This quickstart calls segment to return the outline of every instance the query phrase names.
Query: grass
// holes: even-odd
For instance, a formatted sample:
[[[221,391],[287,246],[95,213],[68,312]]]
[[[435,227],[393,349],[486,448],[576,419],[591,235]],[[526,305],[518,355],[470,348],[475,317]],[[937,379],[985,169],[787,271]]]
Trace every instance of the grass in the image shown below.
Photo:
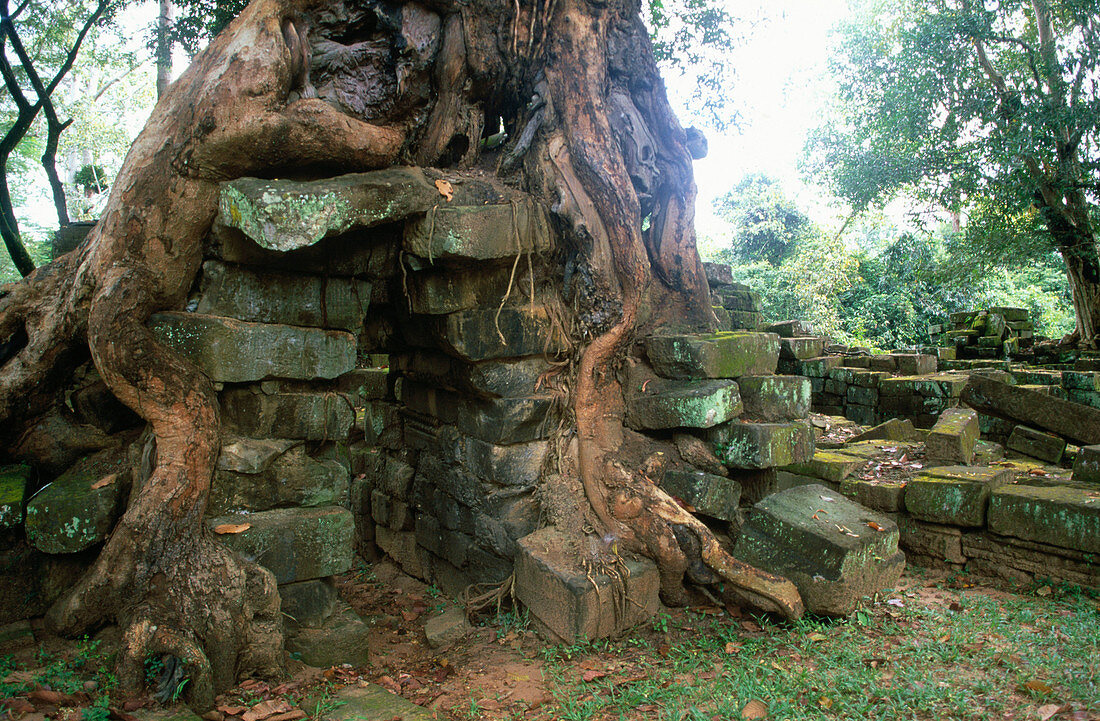
[[[634,640],[557,647],[547,652],[547,671],[555,704],[542,708],[539,717],[565,720],[654,718],[682,720],[738,719],[750,700],[763,701],[772,719],[1036,719],[1039,706],[1058,705],[1063,712],[1054,719],[1097,718],[1100,713],[1100,615],[1096,601],[1084,595],[1057,591],[1047,596],[1022,597],[950,589],[931,603],[913,593],[892,594],[849,619],[807,618],[790,624],[759,618],[741,620],[675,611],[649,642]]]

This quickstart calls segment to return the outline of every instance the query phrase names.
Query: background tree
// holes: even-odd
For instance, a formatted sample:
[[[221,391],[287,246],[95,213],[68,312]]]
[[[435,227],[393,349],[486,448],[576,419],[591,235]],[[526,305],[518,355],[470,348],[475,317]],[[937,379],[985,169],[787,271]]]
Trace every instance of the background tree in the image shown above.
[[[1100,119],[1096,66],[1100,45],[1100,4],[1093,0],[985,2],[981,0],[909,0],[899,3],[870,3],[843,29],[834,66],[840,102],[835,116],[818,131],[809,145],[817,171],[830,179],[836,191],[859,210],[906,192],[940,210],[1006,219],[1033,214],[1029,232],[1000,221],[998,240],[1015,247],[1034,248],[1039,237],[1034,231],[1041,223],[1045,248],[1061,253],[1073,298],[1077,340],[1093,346],[1100,324],[1100,270],[1095,237],[1095,204],[1100,187],[1097,123]],[[964,238],[983,237],[990,224],[978,222]]]
[[[715,200],[715,212],[731,226],[728,261],[738,263],[750,263],[761,259],[776,266],[792,255],[799,243],[815,232],[812,221],[787,195],[779,182],[761,173],[753,173],[746,176],[726,194]]]

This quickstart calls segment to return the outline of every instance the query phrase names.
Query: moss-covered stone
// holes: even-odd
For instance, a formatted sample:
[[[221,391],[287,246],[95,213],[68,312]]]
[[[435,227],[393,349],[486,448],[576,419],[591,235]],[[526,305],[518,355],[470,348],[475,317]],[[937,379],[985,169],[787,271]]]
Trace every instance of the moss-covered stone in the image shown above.
[[[1087,553],[1100,553],[1100,493],[1087,487],[1077,487],[1056,485],[1043,487],[1035,486],[1011,485],[993,491],[989,507],[989,529],[996,533]]]
[[[1067,444],[1065,440],[1057,436],[1045,433],[1023,426],[1016,426],[1009,437],[1006,446],[1010,450],[1050,463],[1056,464],[1060,462],[1065,451]]]
[[[627,389],[625,423],[634,430],[667,429],[684,427],[697,428],[709,428],[737,417],[742,412],[742,403],[737,383],[729,380],[693,381],[673,381],[658,379],[645,384],[645,390],[631,387]]]
[[[553,324],[545,307],[525,307],[519,308],[504,308],[498,313],[496,309],[478,309],[458,312],[442,317],[432,339],[439,341],[445,351],[467,361],[477,361],[548,354],[552,354],[564,348],[562,337],[552,331]]]
[[[124,509],[131,482],[130,464],[123,448],[105,450],[83,459],[33,496],[27,503],[25,526],[28,541],[39,550],[53,554],[76,553],[104,541]]]
[[[655,371],[663,377],[677,379],[720,378],[737,378],[747,375],[774,374],[779,354],[779,340],[776,334],[744,332],[723,332],[704,335],[661,335],[648,337],[645,341],[646,353]]]
[[[364,686],[355,686],[341,689],[331,701],[323,702],[319,699],[312,704],[305,702],[301,705],[311,717],[326,721],[393,721],[397,719],[404,721],[430,721],[436,718],[434,714],[415,704],[374,684],[368,684]],[[323,708],[330,709],[318,715],[314,713],[313,708]]]
[[[1082,446],[1075,460],[1073,470],[1073,479],[1079,481],[1094,483],[1100,483],[1100,445]]]
[[[825,339],[821,337],[798,337],[796,338],[780,338],[780,357],[786,359],[801,360],[821,356],[824,348]]]
[[[840,492],[861,505],[874,510],[886,513],[897,513],[905,510],[904,497],[908,481],[896,479],[868,479],[849,477],[840,482]]]
[[[1011,482],[1014,472],[1009,468],[974,468],[962,466],[948,466],[921,471],[908,482],[905,494],[905,505],[908,513],[921,520],[948,525],[968,527],[981,527],[985,525],[987,505],[993,491]]]
[[[808,416],[811,400],[811,381],[807,378],[796,376],[770,375],[743,376],[739,381],[740,392],[745,414],[748,418],[770,422],[802,419]]]
[[[482,206],[440,206],[406,223],[403,244],[406,251],[422,257],[437,260],[488,260],[511,257],[529,252],[540,253],[550,249],[553,240],[548,215],[544,205],[527,198],[513,203]]]
[[[22,464],[0,465],[0,531],[17,527],[23,522],[23,508],[25,489],[31,477],[32,470],[29,466]]]
[[[737,480],[699,471],[671,469],[665,471],[660,482],[661,488],[671,495],[686,502],[698,512],[721,520],[732,521],[738,517],[738,510],[741,494],[741,485]]]
[[[785,471],[825,480],[837,484],[866,463],[866,458],[844,453],[842,449],[838,450],[817,449],[809,461],[802,463],[797,463],[784,467]]]
[[[808,461],[814,456],[814,437],[812,428],[807,421],[795,421],[787,423],[756,423],[733,421],[710,430],[710,437],[715,446],[718,457],[726,466],[732,468],[755,469],[787,466]]]
[[[258,438],[273,438],[334,441],[347,438],[355,419],[348,400],[335,393],[278,393],[272,394],[256,393],[250,388],[237,388],[224,391],[221,396],[221,405],[226,426],[237,434]]]
[[[974,410],[967,408],[950,408],[943,411],[926,438],[926,458],[930,463],[949,464],[970,464],[973,460],[975,446],[980,435],[978,415]]]

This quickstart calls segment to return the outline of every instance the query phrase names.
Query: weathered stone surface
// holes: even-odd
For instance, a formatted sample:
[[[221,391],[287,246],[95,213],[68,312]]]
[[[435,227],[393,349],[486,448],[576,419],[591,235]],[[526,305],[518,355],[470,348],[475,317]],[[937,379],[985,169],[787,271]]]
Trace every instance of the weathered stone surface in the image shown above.
[[[840,366],[843,360],[840,356],[821,356],[817,357],[804,359],[796,362],[797,374],[809,377],[818,377],[823,378],[828,376],[830,371]]]
[[[905,480],[893,479],[868,479],[849,477],[840,482],[840,492],[861,505],[871,509],[885,513],[897,513],[905,510],[904,497],[907,484]]]
[[[845,615],[853,611],[860,598],[893,585],[904,570],[904,556],[898,549],[899,532],[896,524],[885,516],[855,504],[823,486],[817,484],[796,487],[769,496],[755,505],[732,554],[739,559],[762,569],[786,577],[796,585],[809,612],[830,615]]]
[[[835,484],[846,478],[853,472],[863,466],[868,460],[864,457],[845,453],[843,448],[834,450],[817,449],[808,461],[787,466],[783,470],[794,473],[828,481]]]
[[[321,378],[334,378],[354,368],[356,352],[355,338],[350,333],[276,324],[251,323],[227,318],[190,313],[167,312],[154,314],[150,319],[149,327],[157,339],[199,367],[214,382],[249,382],[272,378],[290,378],[306,380]]]
[[[32,467],[22,464],[0,465],[0,531],[17,527],[23,522],[23,506],[26,487],[32,476]]]
[[[475,309],[450,314],[442,318],[437,333],[437,339],[445,351],[468,361],[479,361],[515,357],[552,354],[564,348],[563,339],[551,331],[552,325],[548,312],[543,307],[525,308],[503,308],[498,314],[496,309]]]
[[[550,249],[553,239],[547,212],[543,206],[532,199],[528,198],[509,204],[478,206],[438,206],[424,215],[407,221],[403,243],[405,251],[422,257],[437,260],[487,260],[511,257],[529,252],[540,253]]]
[[[961,528],[924,522],[907,515],[900,515],[898,522],[900,533],[900,544],[909,557],[910,563],[917,563],[913,556],[919,557],[923,561],[933,561],[935,566],[941,563],[962,564],[968,561],[962,550],[963,533]]]
[[[974,468],[963,466],[949,466],[921,471],[909,480],[905,494],[905,505],[909,514],[920,520],[949,525],[968,527],[981,527],[985,525],[986,511],[992,492],[1010,482],[1013,476],[1013,469],[999,468]]]
[[[1059,463],[1066,448],[1066,441],[1060,437],[1045,433],[1023,426],[1016,426],[1009,437],[1006,446],[1009,449],[1040,460],[1055,464]]]
[[[772,422],[805,419],[808,415],[811,403],[811,384],[808,378],[796,376],[754,375],[741,377],[738,382],[745,417],[753,419]]]
[[[980,435],[978,419],[978,415],[973,409],[949,408],[941,413],[939,418],[926,437],[926,458],[929,463],[952,464],[968,464],[973,461],[974,449]]]
[[[809,461],[814,454],[814,433],[808,421],[795,421],[787,423],[754,423],[733,421],[712,429],[709,436],[716,447],[719,457],[726,466],[732,468],[764,468],[782,466]]]
[[[285,643],[287,652],[296,655],[303,663],[320,668],[327,668],[344,664],[359,667],[369,665],[369,638],[371,626],[367,624],[345,602],[338,602],[336,610],[318,627],[298,627],[287,634]]]
[[[334,390],[347,396],[350,402],[354,405],[373,400],[383,400],[391,398],[390,375],[387,368],[358,368],[342,375],[335,381]]]
[[[706,335],[661,335],[648,337],[645,341],[646,353],[655,371],[663,377],[675,379],[720,378],[737,378],[749,374],[762,375],[774,373],[779,353],[778,335],[767,333],[733,332],[723,332]]]
[[[79,462],[37,493],[27,502],[25,528],[28,541],[36,548],[46,553],[57,554],[76,553],[104,541],[117,520],[124,510],[131,483],[131,467],[124,449],[118,448],[99,452]],[[101,484],[97,489],[91,486]]]
[[[999,534],[1088,553],[1100,553],[1100,497],[1086,487],[1060,486],[1034,486],[1012,485],[994,490],[989,505],[989,530]]]
[[[972,373],[961,395],[961,400],[980,412],[1050,432],[1083,445],[1100,444],[1100,410],[1036,392],[1023,389]]]
[[[578,561],[589,549],[574,549],[566,536],[552,527],[545,527],[519,540],[515,569],[515,593],[533,617],[555,635],[569,643],[613,636],[651,617],[661,607],[658,596],[660,581],[656,566],[647,559],[624,559],[628,572],[620,582],[626,587],[616,589],[617,582],[605,575],[590,577],[580,566]],[[620,600],[622,590],[633,602],[622,606]]]
[[[221,395],[223,418],[227,428],[241,435],[259,438],[277,438],[333,441],[347,438],[355,419],[354,413],[347,399],[337,393],[288,393],[270,394],[256,393],[247,387],[223,391]]]
[[[281,611],[294,627],[304,627],[317,628],[323,625],[333,614],[337,606],[339,595],[332,579],[316,579],[279,585],[278,590],[281,600]]]
[[[295,440],[277,439],[230,438],[223,444],[217,463],[218,470],[247,474],[259,474],[268,469],[274,460],[299,443]]]
[[[313,245],[326,237],[340,234],[354,227],[369,227],[404,219],[413,214],[426,212],[441,201],[440,193],[420,168],[396,167],[387,169],[314,181],[273,180],[242,178],[223,184],[219,205],[219,219],[226,226],[239,229],[262,247],[285,252]],[[466,190],[459,184],[454,187],[460,193]]]
[[[801,360],[821,356],[824,348],[825,339],[820,337],[799,337],[795,338],[780,338],[780,357],[786,359],[794,359]]]
[[[808,321],[800,320],[786,320],[765,325],[761,330],[765,332],[775,333],[782,338],[809,337],[814,335],[813,327]]]
[[[733,279],[732,270],[730,265],[722,263],[708,262],[703,262],[703,268],[709,286],[733,285]]]
[[[392,449],[396,449],[400,447],[404,430],[398,404],[379,401],[367,401],[362,408],[361,427],[364,433],[364,440],[370,445]]]
[[[738,509],[741,493],[741,485],[737,480],[703,472],[677,469],[668,469],[664,473],[659,486],[669,494],[686,502],[698,512],[721,520],[730,521],[738,518]]]
[[[516,297],[515,287],[526,287],[529,281],[525,276],[513,278],[510,266],[488,267],[477,266],[469,268],[442,267],[418,272],[410,275],[407,280],[407,293],[412,312],[418,314],[439,315],[474,309],[483,306],[496,308],[507,294],[509,283],[513,282],[513,298]]]
[[[931,374],[936,372],[937,368],[937,360],[935,356],[924,354],[893,354],[897,363],[897,369],[899,373],[910,376]]]
[[[349,487],[349,470],[336,459],[314,459],[308,455],[304,446],[297,445],[278,457],[256,474],[247,474],[217,469],[212,481],[207,511],[208,515],[222,515],[244,511],[253,512],[293,506],[312,507],[340,504],[347,500]]]
[[[1100,483],[1100,445],[1094,445],[1081,447],[1075,460],[1073,468],[1073,480],[1095,483]]]
[[[326,577],[345,572],[351,567],[354,550],[354,518],[350,511],[341,507],[330,506],[318,508],[279,509],[256,513],[227,515],[208,519],[207,524],[215,531],[217,539],[235,551],[269,569],[280,584]],[[238,526],[246,523],[249,527],[242,532],[217,534],[217,528],[224,526]]]
[[[870,440],[916,441],[924,439],[925,434],[916,430],[909,419],[890,419],[849,439],[850,443]]]
[[[355,331],[361,326],[371,301],[371,283],[349,278],[333,278],[268,270],[261,271],[214,261],[203,263],[200,297],[196,310],[200,314],[231,317],[242,321],[340,329]]]
[[[693,381],[673,381],[657,379],[645,384],[645,389],[628,387],[625,400],[626,410],[625,421],[627,426],[636,430],[681,428],[709,428],[737,417],[743,411],[737,383],[729,380]]]
[[[464,608],[457,606],[450,606],[443,613],[435,615],[428,620],[425,625],[425,634],[429,647],[436,649],[450,645],[464,637],[472,627],[467,620]]]
[[[66,591],[72,588],[80,577],[95,560],[99,549],[93,548],[76,554],[53,555],[40,552],[24,540],[11,538],[12,534],[7,534],[8,538],[0,546],[0,625],[44,615],[53,603]]]
[[[394,531],[385,526],[380,525],[375,528],[375,542],[382,551],[396,562],[405,573],[422,580],[428,580],[429,576],[419,549],[415,533],[411,532]]]
[[[1096,564],[1094,555],[1037,542],[1019,539],[984,531],[964,534],[962,540],[962,553],[968,558],[967,569],[975,572],[1008,580],[1015,583],[1026,583],[1037,580],[1049,580],[1093,588],[1100,587],[1100,567]]]
[[[336,704],[326,704],[326,707],[333,707],[319,716],[312,714],[310,709],[306,709],[311,716],[326,721],[425,721],[430,721],[436,718],[433,713],[413,703],[374,684],[363,686],[351,686],[338,691],[335,696]]]
[[[499,445],[485,442],[468,436],[462,442],[461,465],[474,475],[484,480],[507,486],[530,486],[536,483],[549,447],[547,441],[537,441],[507,445]]]

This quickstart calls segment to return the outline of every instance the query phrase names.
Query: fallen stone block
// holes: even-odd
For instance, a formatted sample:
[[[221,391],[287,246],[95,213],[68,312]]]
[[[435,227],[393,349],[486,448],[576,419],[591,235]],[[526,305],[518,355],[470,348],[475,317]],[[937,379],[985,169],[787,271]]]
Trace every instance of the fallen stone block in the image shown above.
[[[975,446],[980,436],[978,415],[973,409],[949,408],[941,413],[938,420],[926,437],[926,457],[928,462],[948,465],[957,464],[970,464],[973,460]]]
[[[755,423],[732,421],[710,430],[710,438],[715,445],[718,457],[729,468],[763,468],[785,466],[810,460],[814,452],[814,433],[808,421],[794,421],[787,423]]]
[[[909,419],[890,419],[882,423],[850,438],[849,442],[857,442],[871,440],[907,441],[911,442],[924,440],[926,434],[917,431]]]
[[[434,713],[375,684],[348,686],[336,692],[331,701],[324,701],[324,712],[316,713],[308,705],[304,707],[310,717],[324,721],[432,721],[437,718]],[[322,707],[319,699],[315,708]]]
[[[738,382],[745,415],[751,419],[771,422],[803,419],[808,416],[811,403],[811,384],[808,378],[793,376],[763,375],[743,376]]]
[[[808,337],[786,338],[780,337],[780,358],[799,360],[822,356],[825,339],[820,337]]]
[[[971,374],[960,397],[963,402],[980,412],[1046,431],[1083,445],[1100,444],[1100,410],[1040,393],[1019,388],[975,373]]]
[[[725,521],[733,521],[739,517],[738,510],[741,494],[741,485],[737,480],[700,471],[667,469],[660,480],[660,487],[670,495],[687,503],[699,513]]]
[[[223,418],[227,427],[237,434],[258,438],[273,438],[334,441],[347,439],[355,420],[353,411],[347,399],[335,393],[286,393],[270,394],[256,393],[250,387],[225,390],[221,395]]]
[[[208,519],[207,524],[214,532],[217,539],[235,551],[270,570],[280,584],[326,577],[346,572],[351,566],[354,552],[354,516],[343,507],[330,506],[319,508],[300,508],[278,509],[256,513],[227,515]]]
[[[847,615],[853,611],[861,598],[894,585],[904,569],[905,559],[898,547],[899,533],[897,525],[885,516],[860,506],[821,485],[808,485],[793,488],[768,496],[754,506],[733,552],[735,557],[760,569],[788,578],[796,585],[808,612],[829,615]]]
[[[448,646],[464,637],[469,631],[471,627],[466,617],[465,608],[458,606],[450,606],[447,610],[429,619],[425,625],[425,635],[429,647],[436,649]]]
[[[338,592],[332,579],[314,579],[277,586],[281,601],[280,611],[286,616],[293,627],[319,628],[332,616],[336,609],[339,598]]]
[[[1094,445],[1081,447],[1075,460],[1073,468],[1073,480],[1092,483],[1100,483],[1100,445]]]
[[[288,653],[294,654],[305,664],[319,668],[328,668],[345,664],[357,667],[367,666],[370,662],[369,638],[372,628],[360,618],[347,603],[339,601],[334,612],[318,627],[301,626],[290,630],[286,635],[285,646]]]
[[[723,332],[706,335],[655,335],[645,339],[646,353],[654,370],[663,377],[674,379],[723,378],[737,378],[747,375],[765,375],[774,373],[778,359],[779,347],[778,336],[767,333],[737,332]]]
[[[25,525],[27,540],[38,550],[52,554],[76,553],[104,541],[125,508],[131,484],[131,465],[124,449],[116,448],[101,451],[78,462],[51,483],[40,490],[27,502]]]
[[[672,381],[661,379],[654,379],[644,384],[641,388],[629,387],[625,395],[625,420],[627,427],[637,430],[684,428],[709,428],[737,417],[743,411],[738,383],[729,380],[693,381]]]
[[[989,530],[999,534],[1087,553],[1100,553],[1100,495],[1086,486],[1033,486],[1014,485],[998,488],[993,492],[989,505]]]
[[[406,252],[435,260],[473,260],[480,261],[512,257],[530,252],[538,254],[551,248],[553,239],[548,213],[543,205],[530,197],[507,204],[468,206],[437,206],[423,215],[406,222],[403,245]]]
[[[590,550],[573,548],[566,536],[552,527],[546,527],[519,540],[515,568],[515,591],[517,599],[527,607],[532,617],[557,637],[568,643],[612,637],[653,616],[660,607],[659,596],[660,579],[656,566],[647,559],[623,559],[629,572],[615,579],[603,574],[593,576],[580,568],[579,559],[585,557]]]
[[[863,466],[868,460],[864,457],[845,453],[842,448],[833,450],[819,449],[815,450],[812,458],[805,462],[797,463],[784,467],[785,471],[824,480],[834,484],[838,483]]]
[[[917,519],[939,524],[969,527],[981,527],[985,525],[987,508],[992,493],[1012,480],[1014,473],[1012,468],[948,466],[921,471],[912,477],[905,488],[905,504],[907,512]]]
[[[352,370],[355,366],[356,344],[354,336],[346,332],[277,324],[251,323],[222,317],[178,312],[155,313],[149,320],[150,330],[158,340],[197,366],[214,382],[237,383],[259,381],[268,378],[286,378],[308,380],[321,378],[330,379]]]
[[[1065,439],[1023,426],[1016,426],[1010,435],[1006,444],[1007,449],[1018,452],[1036,459],[1055,464],[1060,462],[1067,445]]]
[[[23,521],[23,510],[25,489],[32,476],[32,470],[30,466],[23,464],[0,465],[0,531],[18,527]]]

